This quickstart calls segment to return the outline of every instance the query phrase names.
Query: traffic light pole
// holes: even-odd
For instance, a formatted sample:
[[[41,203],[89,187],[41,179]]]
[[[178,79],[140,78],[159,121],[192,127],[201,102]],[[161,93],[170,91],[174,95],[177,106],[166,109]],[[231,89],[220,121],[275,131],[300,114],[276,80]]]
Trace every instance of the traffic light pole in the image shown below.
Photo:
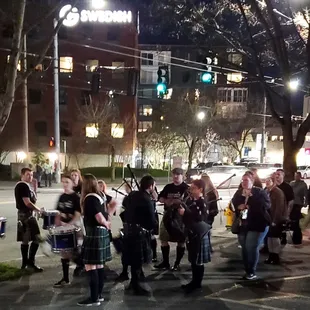
[[[57,162],[55,174],[56,179],[56,183],[60,183],[60,129],[59,108],[59,64],[58,43],[58,33],[56,33],[54,37],[54,114],[55,146],[55,152],[57,156]],[[56,28],[58,23],[56,19],[54,21],[54,27]]]

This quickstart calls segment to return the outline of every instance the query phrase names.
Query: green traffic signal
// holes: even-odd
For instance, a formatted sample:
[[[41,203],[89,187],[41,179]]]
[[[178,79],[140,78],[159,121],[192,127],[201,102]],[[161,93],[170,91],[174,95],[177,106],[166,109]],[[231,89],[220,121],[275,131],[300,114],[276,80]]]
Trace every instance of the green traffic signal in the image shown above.
[[[209,72],[206,72],[201,75],[201,80],[203,83],[207,83],[212,84],[213,82],[213,74]]]
[[[162,83],[161,83],[157,85],[157,91],[160,93],[165,93],[167,89],[166,85]]]

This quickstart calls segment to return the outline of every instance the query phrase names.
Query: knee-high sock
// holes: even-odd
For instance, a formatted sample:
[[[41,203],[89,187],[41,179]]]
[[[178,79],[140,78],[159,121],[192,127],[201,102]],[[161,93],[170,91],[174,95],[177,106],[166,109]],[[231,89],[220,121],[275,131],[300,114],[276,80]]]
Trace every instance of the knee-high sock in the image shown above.
[[[98,272],[98,294],[101,295],[103,290],[104,284],[105,275],[104,272],[104,268],[99,269],[97,270]]]
[[[183,247],[181,247],[177,246],[176,253],[177,251],[176,255],[176,259],[175,264],[178,265],[179,265],[183,257],[185,252],[185,248]]]
[[[170,251],[170,247],[169,245],[167,246],[162,246],[161,248],[163,259],[163,263],[166,263],[164,264],[169,265],[169,257]]]
[[[61,259],[63,274],[63,279],[67,282],[69,282],[69,259]]]
[[[93,302],[95,302],[98,300],[99,292],[98,294],[99,279],[98,274],[98,270],[91,270],[87,272],[89,276],[89,277],[90,295]]]
[[[152,248],[153,259],[157,257],[157,242],[156,238],[155,238],[151,240],[151,250]]]

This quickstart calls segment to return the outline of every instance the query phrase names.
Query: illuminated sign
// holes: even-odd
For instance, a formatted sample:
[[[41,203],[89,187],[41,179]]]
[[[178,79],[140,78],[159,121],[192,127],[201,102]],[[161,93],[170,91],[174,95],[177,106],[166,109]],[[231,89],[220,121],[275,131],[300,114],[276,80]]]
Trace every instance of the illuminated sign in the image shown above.
[[[119,23],[117,24],[126,23],[132,23],[132,11],[125,11],[117,10],[119,11],[113,10],[115,11],[107,10],[83,10],[79,11],[76,7],[72,7],[71,5],[66,5],[62,7],[59,13],[59,19],[66,17],[63,21],[63,25],[67,27],[72,27],[76,26],[79,22],[86,23]]]

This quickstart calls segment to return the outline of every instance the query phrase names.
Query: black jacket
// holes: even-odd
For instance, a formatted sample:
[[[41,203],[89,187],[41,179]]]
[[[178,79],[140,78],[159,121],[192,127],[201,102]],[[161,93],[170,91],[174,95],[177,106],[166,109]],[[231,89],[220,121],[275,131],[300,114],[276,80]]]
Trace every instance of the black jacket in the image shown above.
[[[139,190],[141,191],[133,191],[124,199],[123,204],[125,209],[124,214],[124,222],[128,224],[136,224],[147,230],[151,230],[155,228],[156,222],[154,208],[154,204],[152,200],[150,195],[146,192]]]
[[[270,225],[271,220],[269,210],[271,206],[270,199],[267,193],[262,189],[257,187],[253,187],[251,192],[251,196],[249,197],[247,205],[249,206],[247,218],[244,222],[246,227],[242,227],[248,231],[264,232],[265,228]],[[245,198],[242,194],[242,190],[238,190],[233,197],[232,202],[236,210],[237,217],[240,213],[238,206],[245,203]]]

